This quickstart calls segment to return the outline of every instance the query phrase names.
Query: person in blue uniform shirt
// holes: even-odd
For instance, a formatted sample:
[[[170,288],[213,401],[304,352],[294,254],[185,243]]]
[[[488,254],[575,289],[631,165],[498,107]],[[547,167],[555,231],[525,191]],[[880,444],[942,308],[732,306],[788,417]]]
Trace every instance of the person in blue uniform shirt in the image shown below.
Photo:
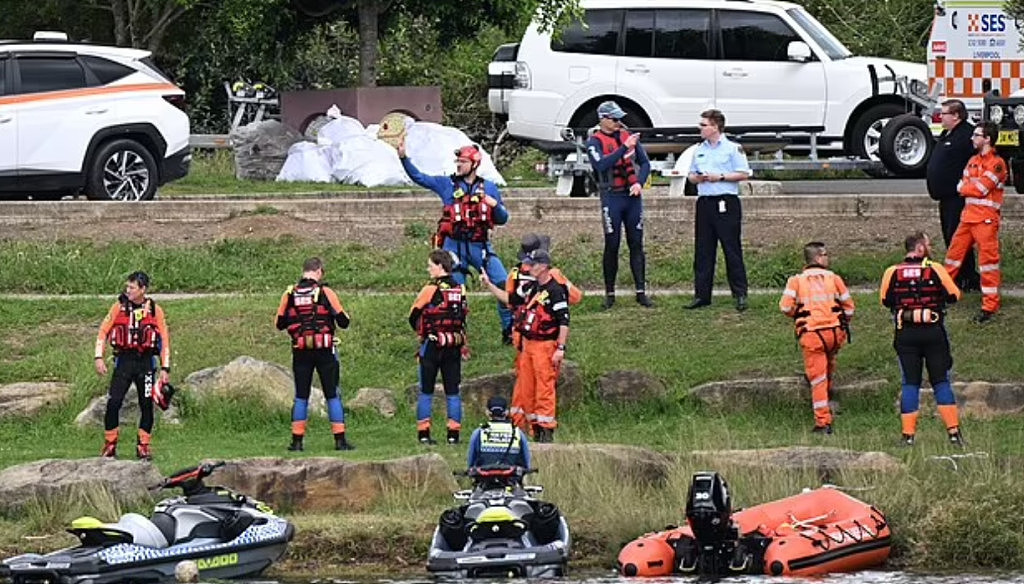
[[[508,402],[503,396],[493,396],[487,402],[489,421],[474,431],[471,437],[467,455],[467,468],[473,468],[500,465],[518,466],[524,469],[531,469],[531,456],[526,434],[514,426],[508,416]]]
[[[741,146],[725,137],[725,117],[720,110],[710,109],[701,113],[700,132],[702,140],[695,151],[687,179],[696,184],[698,195],[695,214],[694,299],[686,308],[695,309],[710,305],[718,244],[721,243],[725,259],[728,283],[738,311],[746,311],[748,286],[741,241],[742,211],[739,196],[739,183],[749,179],[752,173]]]
[[[603,261],[603,275],[605,286],[604,309],[610,309],[615,303],[615,286],[618,269],[621,235],[624,225],[630,256],[629,262],[635,286],[636,302],[649,309],[653,304],[646,291],[646,265],[644,247],[642,189],[650,172],[650,164],[647,154],[639,142],[640,134],[625,131],[622,121],[626,114],[614,101],[605,101],[598,106],[599,128],[587,141],[587,152],[600,192],[604,238]]]
[[[404,140],[398,144],[397,151],[404,169],[413,182],[436,193],[443,203],[442,217],[439,223],[436,246],[452,254],[456,262],[450,277],[460,286],[465,286],[467,274],[470,268],[486,274],[491,281],[502,282],[507,281],[507,271],[490,243],[490,232],[495,226],[507,224],[509,215],[496,184],[477,175],[477,171],[482,160],[482,152],[477,145],[463,146],[455,151],[456,173],[450,176],[433,176],[422,173],[407,156]],[[502,342],[511,345],[512,315],[508,307],[498,302],[497,309],[502,327]]]

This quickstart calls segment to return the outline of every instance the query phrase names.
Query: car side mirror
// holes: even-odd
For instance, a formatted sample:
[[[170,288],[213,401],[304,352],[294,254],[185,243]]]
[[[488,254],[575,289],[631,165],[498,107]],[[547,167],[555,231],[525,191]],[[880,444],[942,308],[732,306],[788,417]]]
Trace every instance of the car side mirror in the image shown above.
[[[804,41],[792,41],[788,44],[787,51],[787,56],[788,60],[798,62],[806,62],[811,60],[812,54],[810,47]]]

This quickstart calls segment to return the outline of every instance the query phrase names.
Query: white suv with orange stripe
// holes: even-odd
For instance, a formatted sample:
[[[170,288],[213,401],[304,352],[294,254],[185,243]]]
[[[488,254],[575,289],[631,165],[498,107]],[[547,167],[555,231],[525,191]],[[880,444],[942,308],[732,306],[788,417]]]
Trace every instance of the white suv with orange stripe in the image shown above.
[[[134,201],[152,199],[158,186],[187,175],[191,159],[189,118],[184,110],[184,92],[153,64],[148,51],[67,42],[61,33],[37,34],[34,41],[0,41],[0,193],[16,193],[47,196],[84,193],[89,199]]]

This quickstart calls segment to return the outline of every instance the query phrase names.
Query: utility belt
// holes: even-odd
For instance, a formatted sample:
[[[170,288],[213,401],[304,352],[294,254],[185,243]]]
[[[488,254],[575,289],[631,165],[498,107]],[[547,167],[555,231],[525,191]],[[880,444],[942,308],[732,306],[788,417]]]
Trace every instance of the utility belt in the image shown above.
[[[451,347],[460,347],[464,345],[466,340],[464,333],[458,332],[432,332],[427,334],[426,339],[435,344],[440,348]]]
[[[547,334],[541,333],[528,333],[520,332],[520,333],[524,340],[537,341],[557,341],[558,337],[558,331],[557,329],[552,333]]]
[[[901,329],[904,324],[919,326],[927,326],[939,324],[943,321],[943,312],[927,308],[916,308],[912,309],[900,309],[895,312],[896,328]]]
[[[333,348],[336,339],[332,333],[318,333],[308,332],[293,337],[293,349],[300,350],[311,350]]]

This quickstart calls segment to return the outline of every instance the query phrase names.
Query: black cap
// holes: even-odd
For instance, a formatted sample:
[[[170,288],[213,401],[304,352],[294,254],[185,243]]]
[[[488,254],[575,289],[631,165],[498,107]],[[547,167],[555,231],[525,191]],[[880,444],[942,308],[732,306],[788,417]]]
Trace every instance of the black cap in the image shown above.
[[[522,260],[524,264],[541,264],[551,266],[551,259],[550,254],[546,249],[540,248],[532,251]]]
[[[536,249],[541,249],[550,250],[550,237],[546,235],[541,235],[534,233],[527,233],[522,237],[521,244],[521,248],[518,257],[519,261],[523,261],[530,252]]]
[[[492,416],[504,416],[508,410],[508,401],[502,396],[492,396],[487,403],[487,409]]]

